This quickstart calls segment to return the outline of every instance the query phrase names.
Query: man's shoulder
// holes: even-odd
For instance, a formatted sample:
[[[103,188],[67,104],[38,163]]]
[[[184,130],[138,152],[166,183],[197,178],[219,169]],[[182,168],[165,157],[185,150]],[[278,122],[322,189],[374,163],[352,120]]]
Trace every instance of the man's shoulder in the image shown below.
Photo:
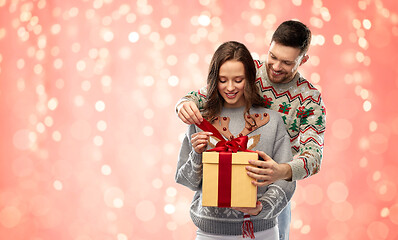
[[[297,80],[297,86],[300,90],[300,92],[309,94],[310,95],[321,95],[321,92],[310,82],[304,77],[300,74]]]

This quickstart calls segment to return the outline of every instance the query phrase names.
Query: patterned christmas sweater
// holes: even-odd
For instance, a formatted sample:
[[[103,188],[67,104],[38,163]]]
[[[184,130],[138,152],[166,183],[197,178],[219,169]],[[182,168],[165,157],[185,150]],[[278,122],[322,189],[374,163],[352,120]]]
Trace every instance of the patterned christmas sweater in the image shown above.
[[[292,154],[294,156],[292,161],[288,162],[292,169],[292,180],[294,181],[306,178],[319,172],[323,154],[324,139],[324,135],[326,123],[326,109],[321,97],[321,93],[298,72],[291,82],[281,84],[273,83],[268,79],[265,62],[256,60],[255,63],[257,70],[256,82],[260,94],[263,98],[265,107],[277,111],[281,115],[284,122],[290,138]],[[182,98],[177,104],[177,106],[184,101],[190,100],[196,103],[199,109],[203,109],[204,104],[206,100],[207,89],[205,87],[199,90],[191,92]]]

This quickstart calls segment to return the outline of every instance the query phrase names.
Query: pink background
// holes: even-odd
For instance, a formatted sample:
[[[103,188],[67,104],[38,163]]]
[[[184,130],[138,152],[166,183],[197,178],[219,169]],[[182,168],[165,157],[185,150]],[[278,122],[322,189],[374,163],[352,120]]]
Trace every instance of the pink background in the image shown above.
[[[0,135],[0,239],[61,240],[194,239],[196,229],[189,217],[189,205],[194,192],[174,183],[174,175],[180,143],[187,126],[178,120],[174,111],[175,102],[186,93],[204,86],[210,57],[217,46],[228,39],[244,42],[257,59],[264,59],[272,33],[281,22],[288,19],[298,19],[309,26],[313,33],[309,62],[302,66],[300,72],[321,90],[327,107],[327,126],[323,161],[320,173],[308,179],[300,181],[292,203],[291,239],[351,240],[378,239],[398,239],[398,166],[397,162],[398,126],[397,96],[398,92],[398,4],[391,0],[306,1],[302,0],[279,1],[275,0],[226,1],[206,0],[138,0],[126,1],[112,0],[76,1],[54,0],[0,0]]]

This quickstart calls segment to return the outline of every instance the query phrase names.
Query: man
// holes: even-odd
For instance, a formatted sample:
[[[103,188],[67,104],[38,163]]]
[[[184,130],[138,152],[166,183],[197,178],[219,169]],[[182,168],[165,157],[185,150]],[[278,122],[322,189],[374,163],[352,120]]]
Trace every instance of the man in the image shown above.
[[[326,115],[326,110],[319,91],[298,72],[298,68],[308,60],[307,52],[311,41],[311,31],[305,25],[298,21],[289,20],[282,23],[273,34],[266,62],[255,61],[257,69],[257,83],[261,95],[264,99],[265,107],[279,112],[283,119],[291,141],[291,147],[294,158],[289,162],[284,164],[278,164],[265,154],[260,156],[266,161],[253,160],[249,162],[256,167],[247,167],[248,175],[257,180],[253,184],[260,186],[269,184],[279,180],[295,181],[309,177],[319,172],[322,158]],[[200,123],[203,119],[199,111],[206,102],[206,87],[196,92],[191,92],[180,100],[177,104],[178,117],[187,124]],[[280,239],[289,239],[289,229],[291,218],[290,203],[281,213],[278,218],[279,223]]]

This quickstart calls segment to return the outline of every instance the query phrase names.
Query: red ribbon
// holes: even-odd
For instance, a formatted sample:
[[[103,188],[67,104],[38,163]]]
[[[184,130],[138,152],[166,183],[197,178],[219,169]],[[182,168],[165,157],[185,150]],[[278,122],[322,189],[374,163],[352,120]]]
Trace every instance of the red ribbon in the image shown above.
[[[225,140],[216,128],[206,120],[204,119],[202,123],[197,126],[204,131],[212,132],[214,136],[220,139],[215,148],[206,151],[214,151],[219,152],[218,184],[218,207],[231,207],[231,188],[232,166],[232,154],[240,151],[253,152],[247,149],[248,136],[243,136],[233,139],[229,141]]]

